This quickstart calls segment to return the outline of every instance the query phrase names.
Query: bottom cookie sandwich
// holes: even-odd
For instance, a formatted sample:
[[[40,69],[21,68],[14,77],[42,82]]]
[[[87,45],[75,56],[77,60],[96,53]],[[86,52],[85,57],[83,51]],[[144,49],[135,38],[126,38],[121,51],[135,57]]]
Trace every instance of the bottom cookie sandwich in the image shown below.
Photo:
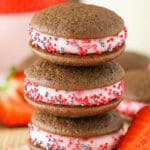
[[[124,133],[123,128],[123,123],[120,117],[114,112],[109,112],[102,116],[98,115],[98,116],[82,118],[66,118],[56,117],[52,116],[45,112],[40,111],[36,111],[33,116],[31,122],[32,122],[29,126],[29,135],[30,137],[28,142],[31,150],[86,150],[110,150],[116,147]]]

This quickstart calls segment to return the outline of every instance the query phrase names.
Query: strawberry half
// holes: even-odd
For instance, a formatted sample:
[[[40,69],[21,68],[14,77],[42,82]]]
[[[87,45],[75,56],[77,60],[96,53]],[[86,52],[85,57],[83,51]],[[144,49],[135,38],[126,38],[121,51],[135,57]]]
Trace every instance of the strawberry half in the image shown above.
[[[121,144],[120,145],[119,150],[150,150],[150,106],[147,106],[145,107],[139,111],[139,112],[132,122],[131,126],[129,127],[128,131],[123,140]]]
[[[10,74],[7,78],[6,83],[1,87],[0,88],[0,122],[10,127],[15,126],[21,126],[25,125],[30,122],[31,114],[33,113],[34,109],[29,105],[28,105],[24,99],[23,92],[23,87],[24,73],[22,72],[15,72],[14,69],[11,69],[11,73]]]

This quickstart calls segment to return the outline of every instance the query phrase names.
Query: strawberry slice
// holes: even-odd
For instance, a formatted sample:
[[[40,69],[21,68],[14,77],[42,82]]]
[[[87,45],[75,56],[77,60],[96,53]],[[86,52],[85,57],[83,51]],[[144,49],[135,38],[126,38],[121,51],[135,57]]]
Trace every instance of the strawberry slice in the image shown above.
[[[31,114],[33,113],[34,109],[29,105],[25,102],[23,94],[23,84],[24,76],[23,72],[15,72],[14,67],[13,70],[12,68],[9,76],[8,76],[5,84],[1,87],[0,88],[0,122],[10,127],[17,126],[21,126],[25,125],[30,122]]]
[[[145,107],[139,111],[139,112],[132,122],[131,126],[129,127],[128,131],[123,140],[121,144],[120,145],[119,150],[150,150],[150,106],[147,106]]]

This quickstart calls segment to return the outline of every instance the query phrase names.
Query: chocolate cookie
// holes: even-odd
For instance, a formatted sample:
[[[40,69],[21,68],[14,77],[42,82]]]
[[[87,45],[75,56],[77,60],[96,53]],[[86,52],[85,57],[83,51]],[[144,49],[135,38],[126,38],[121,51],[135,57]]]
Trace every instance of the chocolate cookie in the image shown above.
[[[148,65],[150,64],[150,59],[146,56],[133,52],[126,52],[124,53],[114,61],[118,62],[125,70],[126,71],[136,69],[148,69]]]
[[[30,138],[29,142],[31,147],[40,147],[47,148],[47,146],[52,146],[50,147],[55,148],[58,146],[65,148],[76,148],[83,149],[81,148],[84,144],[84,147],[88,146],[92,148],[93,149],[98,149],[99,146],[103,146],[107,143],[108,148],[114,148],[117,143],[119,142],[120,138],[123,134],[123,132],[121,128],[123,127],[123,123],[120,117],[114,112],[113,111],[105,114],[106,115],[101,116],[97,116],[85,118],[75,118],[73,119],[57,117],[52,116],[46,112],[40,111],[36,111],[33,115],[32,120],[32,124],[30,124],[29,129]]]
[[[71,3],[66,3],[47,8],[43,10],[36,13],[33,17],[31,21],[31,24],[35,30],[54,36],[62,37],[66,38],[83,39],[81,38],[86,39],[93,38],[93,39],[116,35],[124,28],[124,22],[121,17],[120,17],[114,12],[106,8],[98,6],[84,4],[80,3],[76,3],[70,2]]]
[[[39,60],[25,70],[26,79],[25,80],[25,97],[28,102],[32,105],[39,109],[46,110],[52,114],[58,116],[79,117],[97,115],[95,114],[103,113],[115,107],[119,104],[121,96],[124,90],[124,85],[122,79],[124,75],[124,71],[119,64],[112,62],[107,63],[99,66],[89,67],[78,67],[64,66],[52,64],[45,60]]]
[[[57,65],[53,64],[46,60],[38,60],[27,68],[25,72],[26,77],[32,82],[44,86],[57,89],[74,90],[80,90],[98,88],[104,87],[112,84],[115,83],[120,80],[124,77],[124,71],[120,65],[118,64],[113,62],[109,62],[98,66],[90,67],[77,67],[67,66]]]
[[[30,45],[34,53],[39,56],[50,61],[50,62],[64,65],[81,66],[97,65],[111,60],[120,55],[123,51],[125,47],[125,42],[127,35],[127,31],[124,24],[123,19],[114,12],[106,8],[97,6],[71,2],[70,3],[66,3],[47,8],[35,14],[32,19],[29,27]]]
[[[146,70],[135,70],[127,72],[124,79],[125,85],[125,92],[123,97],[126,99],[129,99],[134,101],[145,102],[150,102],[150,71]]]
[[[125,85],[125,92],[123,96],[123,100],[118,107],[117,110],[125,116],[125,115],[129,118],[131,118],[136,115],[137,112],[144,107],[144,106],[149,105],[150,99],[150,71],[146,70],[142,70],[138,69],[139,70],[131,70],[127,72],[124,79]]]

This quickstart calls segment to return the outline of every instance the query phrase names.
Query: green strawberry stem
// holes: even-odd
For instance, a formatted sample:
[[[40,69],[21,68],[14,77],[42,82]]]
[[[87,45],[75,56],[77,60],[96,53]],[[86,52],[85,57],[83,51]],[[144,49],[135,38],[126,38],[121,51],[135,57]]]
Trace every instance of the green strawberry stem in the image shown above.
[[[9,73],[6,79],[7,80],[11,80],[11,79],[14,75],[15,73],[16,75],[17,70],[13,65],[10,69]]]
[[[5,83],[1,86],[0,87],[0,92],[4,92],[7,91],[8,87],[9,89],[10,82],[14,75],[17,71],[17,70],[13,65],[10,69],[8,76],[6,78]]]

